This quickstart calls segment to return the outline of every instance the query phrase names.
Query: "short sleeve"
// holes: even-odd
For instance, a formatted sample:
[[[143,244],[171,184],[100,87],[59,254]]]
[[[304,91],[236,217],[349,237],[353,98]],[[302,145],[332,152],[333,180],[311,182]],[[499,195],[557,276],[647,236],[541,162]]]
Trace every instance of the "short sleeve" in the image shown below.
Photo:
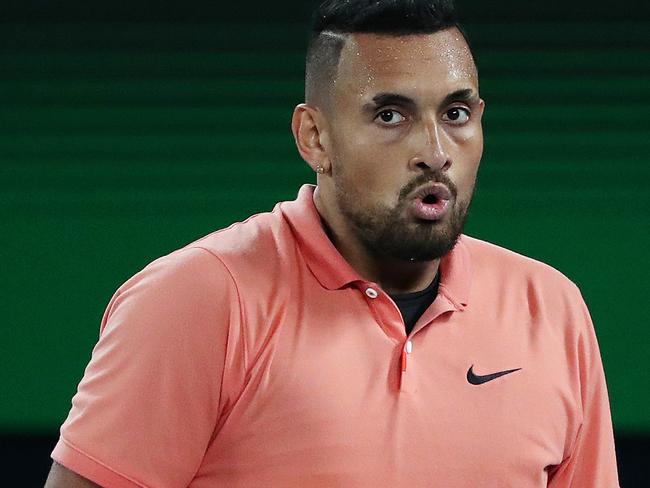
[[[198,469],[212,437],[219,414],[220,393],[229,332],[239,319],[238,299],[235,283],[218,257],[201,248],[184,248],[154,261],[120,287],[110,301],[102,320],[100,337],[72,402],[72,408],[61,429],[61,435],[51,457],[69,469],[107,488],[120,487],[186,487]]]
[[[582,487],[587,488],[618,488],[619,484],[612,423],[605,376],[596,335],[587,307],[580,296],[579,300],[580,308],[581,330],[576,347],[577,366],[580,380],[580,393],[582,408],[582,422],[570,454],[551,474],[548,486],[554,488]]]

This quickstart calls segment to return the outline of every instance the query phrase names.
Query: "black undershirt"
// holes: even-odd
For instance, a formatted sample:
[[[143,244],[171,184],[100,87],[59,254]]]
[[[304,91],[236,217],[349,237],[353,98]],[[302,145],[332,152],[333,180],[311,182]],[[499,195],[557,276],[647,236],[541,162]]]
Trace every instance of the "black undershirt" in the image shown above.
[[[439,280],[440,273],[438,273],[432,283],[424,290],[412,293],[400,294],[389,294],[401,312],[405,324],[407,336],[411,332],[416,322],[426,310],[433,302],[438,294]]]

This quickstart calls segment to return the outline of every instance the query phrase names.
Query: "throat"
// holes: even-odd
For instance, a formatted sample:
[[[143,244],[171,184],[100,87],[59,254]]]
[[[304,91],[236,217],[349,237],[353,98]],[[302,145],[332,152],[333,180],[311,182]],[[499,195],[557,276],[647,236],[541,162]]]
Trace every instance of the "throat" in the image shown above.
[[[376,279],[373,280],[378,283],[385,292],[389,294],[404,294],[420,292],[428,287],[432,282],[438,272],[440,260],[421,262],[401,261],[383,262],[376,268]]]

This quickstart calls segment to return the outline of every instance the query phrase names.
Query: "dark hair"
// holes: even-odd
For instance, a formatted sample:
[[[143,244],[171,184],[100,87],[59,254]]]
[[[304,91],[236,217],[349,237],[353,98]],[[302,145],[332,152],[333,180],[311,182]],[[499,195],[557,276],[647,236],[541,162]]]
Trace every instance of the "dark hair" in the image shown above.
[[[305,99],[309,102],[326,92],[323,88],[330,87],[336,76],[341,52],[345,44],[346,34],[357,33],[371,33],[396,36],[416,34],[429,34],[454,27],[458,28],[467,41],[467,37],[458,22],[455,11],[453,0],[326,0],[321,2],[314,12],[311,33],[307,51],[305,91]]]
[[[343,33],[373,33],[393,35],[403,35],[425,33],[433,33],[456,25],[457,21],[453,1],[449,0],[326,0],[321,2],[314,14],[312,26],[312,38],[324,31],[329,31]]]

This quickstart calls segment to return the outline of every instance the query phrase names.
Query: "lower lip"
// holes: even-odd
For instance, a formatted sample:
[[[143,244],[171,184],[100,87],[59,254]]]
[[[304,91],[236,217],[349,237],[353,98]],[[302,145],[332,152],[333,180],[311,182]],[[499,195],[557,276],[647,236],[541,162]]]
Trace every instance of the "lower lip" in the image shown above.
[[[421,198],[416,199],[411,207],[412,214],[417,218],[430,221],[436,221],[440,220],[448,213],[450,206],[450,200],[439,200],[435,203],[430,204],[424,203]]]

